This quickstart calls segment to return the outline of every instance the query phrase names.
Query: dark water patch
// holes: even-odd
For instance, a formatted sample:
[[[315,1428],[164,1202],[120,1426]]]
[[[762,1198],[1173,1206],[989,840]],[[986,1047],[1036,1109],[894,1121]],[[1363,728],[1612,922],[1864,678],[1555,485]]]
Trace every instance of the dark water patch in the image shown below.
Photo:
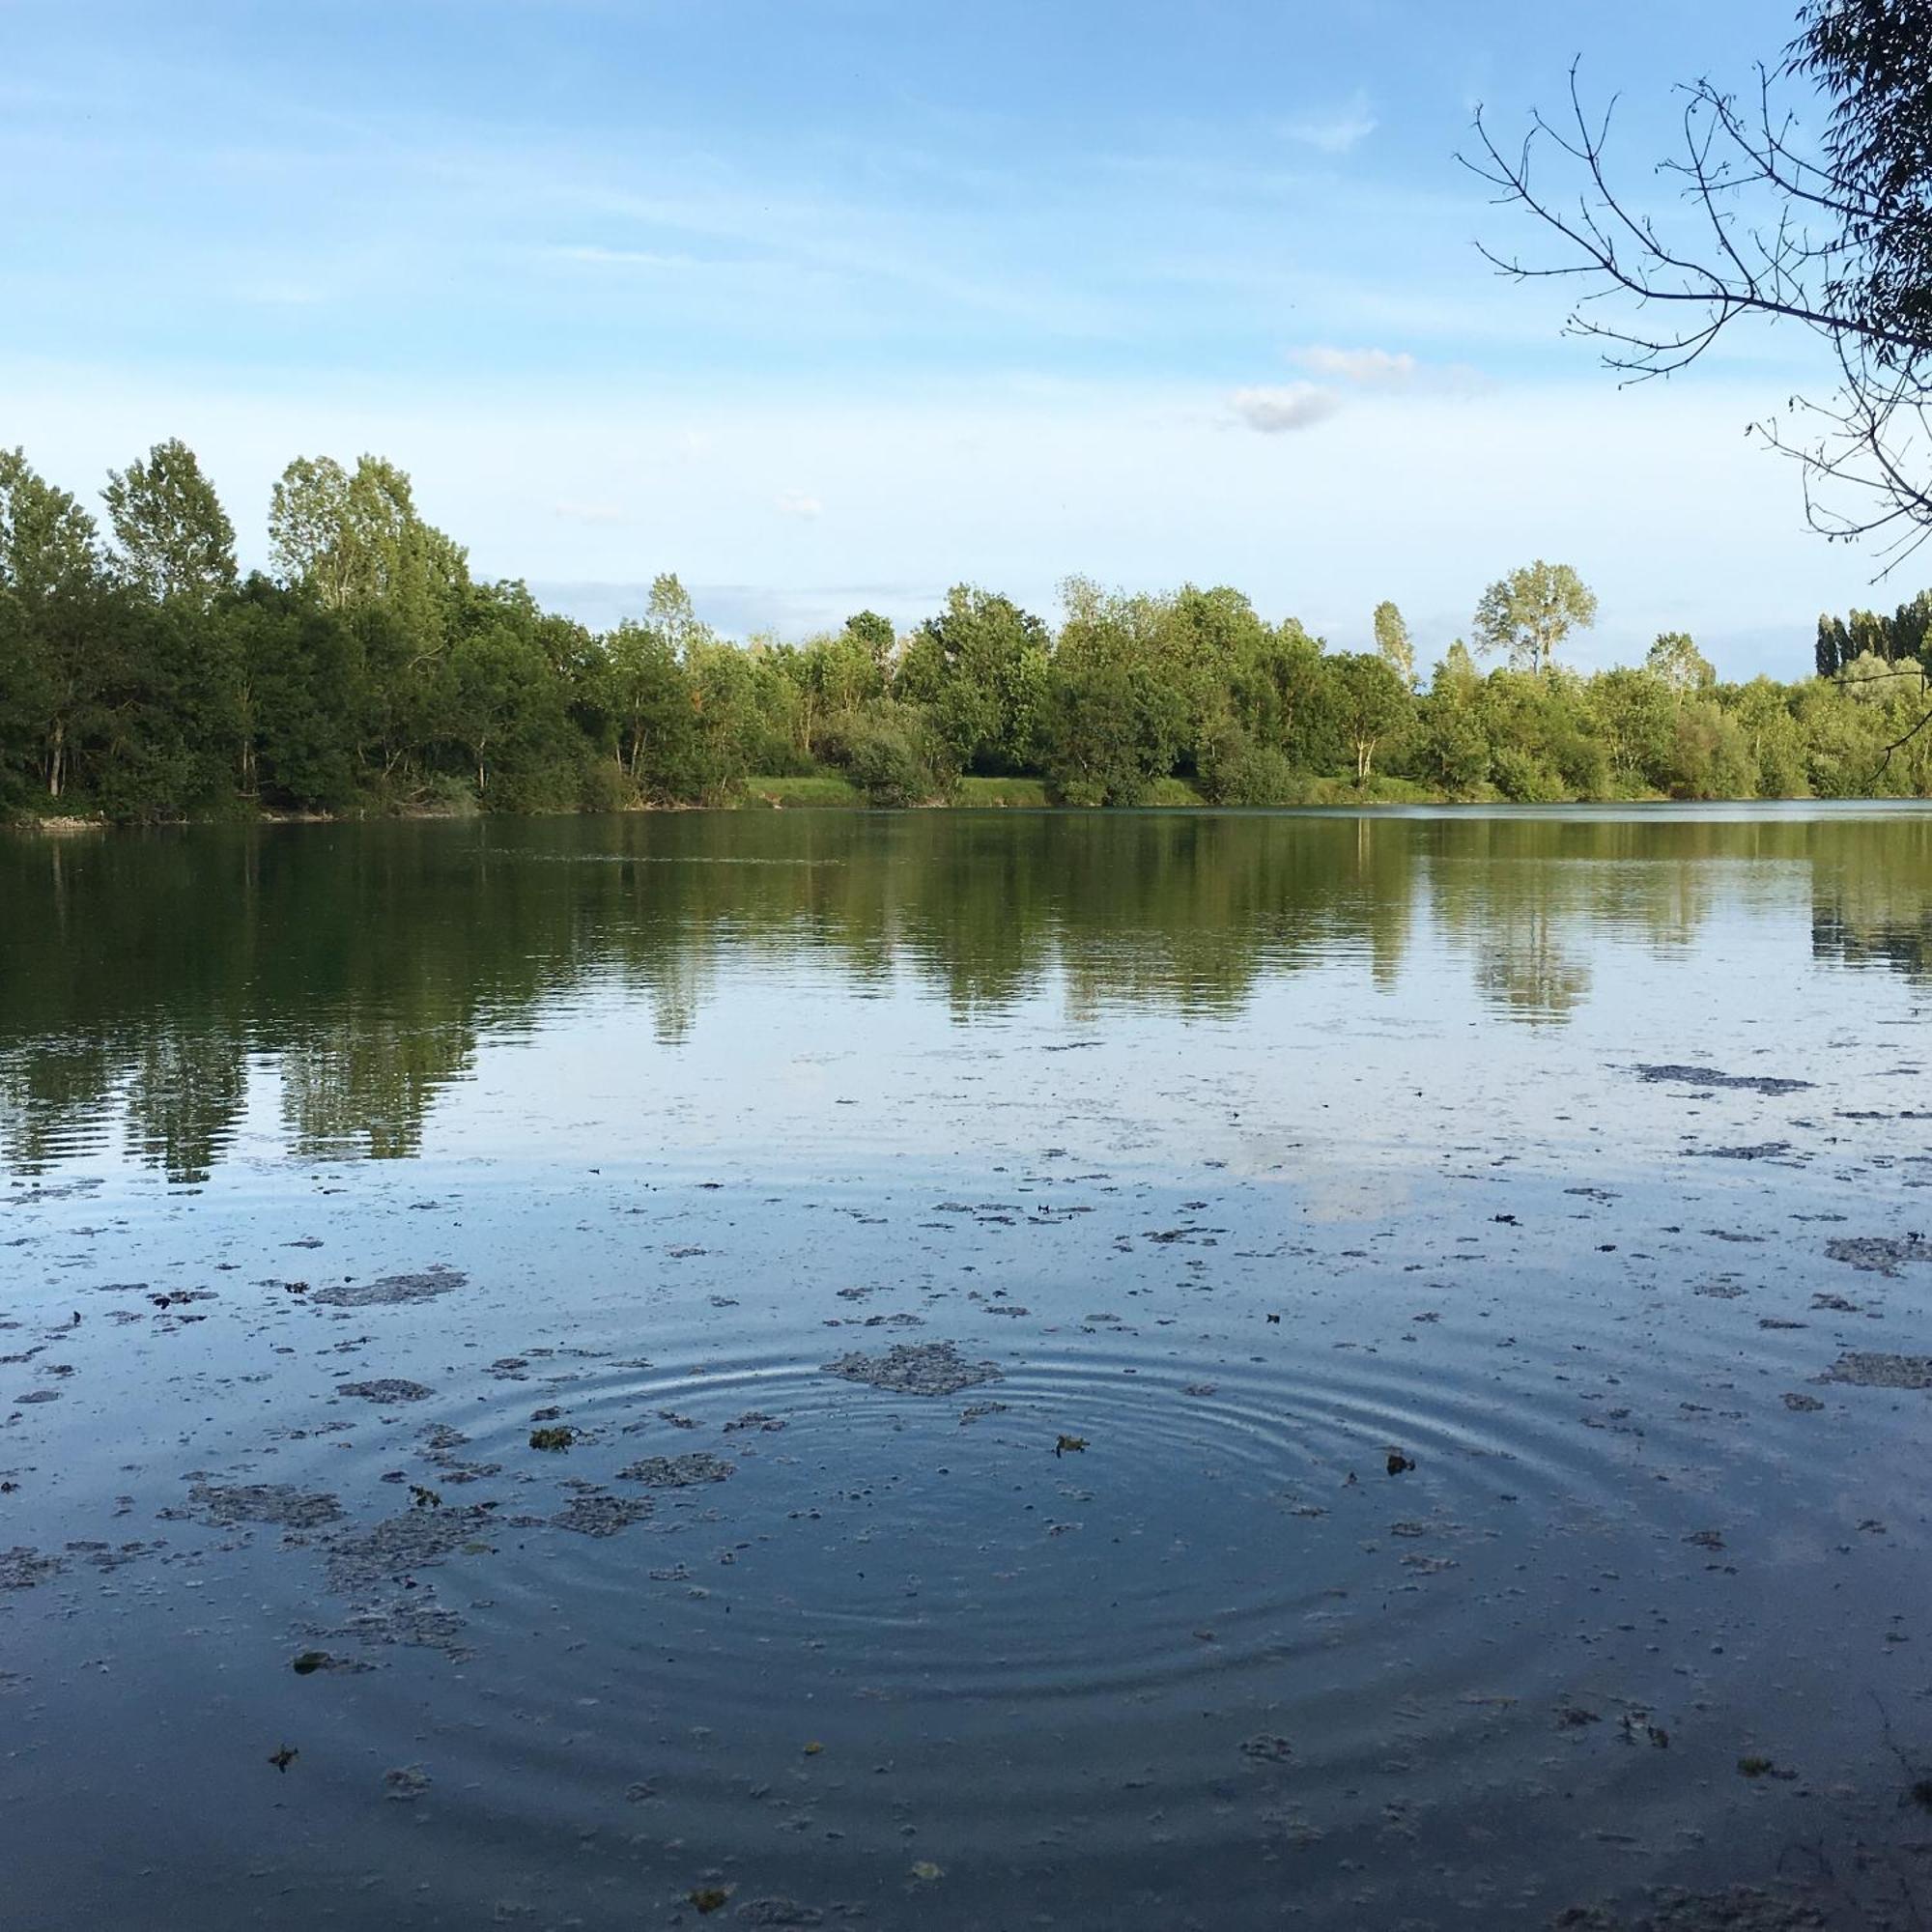
[[[1750,1887],[1737,1887],[1719,1892],[1699,1893],[1672,1888],[1660,1890],[1641,1907],[1627,1913],[1601,1907],[1573,1906],[1561,1912],[1549,1922],[1556,1932],[1850,1932],[1854,1925],[1870,1932],[1918,1923],[1910,1905],[1893,1910],[1875,1898],[1858,1903],[1856,1918],[1845,1916],[1852,1902],[1833,1874],[1824,1885],[1836,1897],[1830,1911],[1792,1890],[1773,1892]]]

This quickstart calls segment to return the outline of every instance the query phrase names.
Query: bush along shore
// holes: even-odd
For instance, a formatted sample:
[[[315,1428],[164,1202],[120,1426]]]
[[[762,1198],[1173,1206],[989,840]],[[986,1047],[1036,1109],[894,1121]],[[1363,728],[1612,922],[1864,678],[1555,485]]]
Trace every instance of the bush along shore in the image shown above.
[[[1533,562],[1488,586],[1468,628],[1425,673],[1396,606],[1376,609],[1372,652],[1335,652],[1292,617],[1270,622],[1231,587],[1124,595],[1071,578],[1057,628],[1000,594],[963,584],[910,634],[869,611],[805,641],[721,639],[701,622],[675,576],[658,577],[642,615],[601,634],[540,607],[522,582],[476,582],[463,549],[418,515],[408,475],[382,460],[297,459],[274,488],[268,527],[272,573],[240,573],[233,526],[191,450],[167,441],[106,480],[106,526],[15,451],[0,450],[0,816],[51,827],[219,816],[621,810],[687,805],[1272,805],[1395,802],[1932,796],[1926,671],[1932,593],[1883,613],[1819,619],[1814,676],[1721,683],[1689,636],[1660,635],[1641,665],[1577,675],[1563,653],[1596,620],[1596,600],[1569,566]]]

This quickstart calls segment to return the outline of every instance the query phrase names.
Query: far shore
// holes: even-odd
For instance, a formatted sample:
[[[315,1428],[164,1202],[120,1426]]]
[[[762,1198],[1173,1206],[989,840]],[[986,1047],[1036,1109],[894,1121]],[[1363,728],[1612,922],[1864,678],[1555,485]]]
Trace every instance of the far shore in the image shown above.
[[[1492,790],[1477,796],[1453,796],[1401,780],[1373,780],[1365,786],[1346,779],[1310,781],[1307,796],[1266,810],[1281,811],[1404,808],[1482,809],[1528,803],[1542,809],[1688,805],[1909,805],[1928,802],[1893,796],[1676,799],[1655,791],[1549,801],[1512,801]],[[14,831],[57,837],[167,825],[213,824],[277,825],[463,820],[486,817],[585,816],[565,811],[497,813],[439,804],[403,806],[342,813],[243,810],[136,821],[87,813],[20,814],[0,824]],[[875,806],[862,788],[835,773],[793,777],[751,777],[736,797],[716,804],[652,803],[618,808],[624,813],[719,811],[890,810]],[[1053,799],[1043,780],[1025,777],[966,777],[952,797],[910,809],[934,810],[993,810],[1065,812],[1121,810],[1069,805]],[[1141,809],[1202,811],[1258,810],[1211,802],[1181,779],[1157,782]]]

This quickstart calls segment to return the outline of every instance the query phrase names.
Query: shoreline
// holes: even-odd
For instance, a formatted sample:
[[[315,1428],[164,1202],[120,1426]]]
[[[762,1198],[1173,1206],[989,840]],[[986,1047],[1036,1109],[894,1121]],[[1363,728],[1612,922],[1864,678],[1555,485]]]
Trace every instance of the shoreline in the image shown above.
[[[215,826],[259,827],[647,815],[699,812],[726,813],[786,811],[1011,811],[1076,814],[1143,811],[1272,813],[1392,812],[1405,810],[1491,811],[1498,809],[1554,812],[1609,809],[1729,807],[1932,807],[1932,800],[1914,795],[1862,794],[1840,797],[1803,795],[1677,798],[1659,793],[1518,802],[1500,796],[1458,797],[1403,785],[1360,793],[1345,781],[1319,787],[1320,796],[1270,806],[1235,805],[1207,800],[1180,781],[1171,780],[1142,805],[1092,807],[1052,801],[1037,781],[967,780],[964,795],[912,806],[874,806],[856,785],[836,793],[823,778],[807,781],[754,781],[744,796],[721,804],[638,803],[597,811],[564,810],[493,812],[424,805],[346,812],[259,810],[135,819],[78,813],[22,814],[0,820],[0,831],[60,838],[103,833]]]

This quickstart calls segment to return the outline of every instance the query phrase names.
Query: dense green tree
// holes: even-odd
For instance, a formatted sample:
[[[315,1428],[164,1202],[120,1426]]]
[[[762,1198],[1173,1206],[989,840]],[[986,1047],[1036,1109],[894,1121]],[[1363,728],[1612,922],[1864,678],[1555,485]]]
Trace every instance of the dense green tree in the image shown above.
[[[1598,612],[1597,600],[1569,564],[1550,565],[1540,559],[1491,585],[1480,602],[1472,627],[1480,649],[1487,653],[1505,652],[1513,668],[1547,672],[1557,650],[1574,630],[1592,627]]]
[[[39,790],[57,801],[68,792],[77,743],[90,725],[98,725],[104,688],[102,643],[107,632],[107,603],[96,525],[71,495],[42,478],[18,448],[0,451],[0,643],[5,649],[5,707],[15,719],[17,759],[34,769]]]
[[[965,769],[1017,771],[1030,769],[1038,756],[1048,672],[1049,637],[1045,623],[1003,596],[963,584],[950,589],[943,612],[925,621],[908,641],[893,683],[896,696],[925,708]]]
[[[1646,669],[1680,695],[1707,689],[1716,683],[1716,671],[1686,633],[1661,633],[1647,651]]]
[[[1397,674],[1406,689],[1412,689],[1415,681],[1415,659],[1413,646],[1406,624],[1396,605],[1390,601],[1384,601],[1377,606],[1372,619],[1377,651]]]
[[[1326,667],[1339,731],[1354,755],[1356,782],[1364,783],[1371,778],[1376,748],[1413,720],[1414,705],[1405,681],[1384,656],[1344,653],[1327,660]]]
[[[866,649],[882,675],[889,665],[896,645],[896,637],[890,619],[868,609],[847,617],[842,632]]]
[[[144,596],[156,602],[182,602],[202,610],[237,581],[234,527],[192,450],[176,438],[156,444],[145,459],[131,463],[125,471],[111,471],[102,494],[116,540],[118,566],[128,582]]]

